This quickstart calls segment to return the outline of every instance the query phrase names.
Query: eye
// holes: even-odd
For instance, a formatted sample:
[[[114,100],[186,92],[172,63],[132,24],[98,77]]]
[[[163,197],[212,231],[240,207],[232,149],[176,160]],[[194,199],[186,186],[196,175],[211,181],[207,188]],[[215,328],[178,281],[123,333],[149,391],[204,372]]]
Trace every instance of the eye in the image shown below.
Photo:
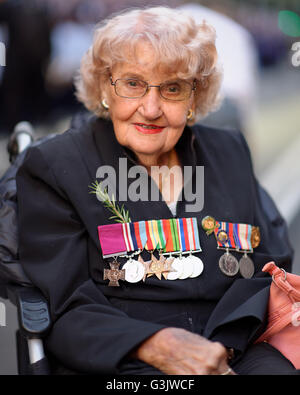
[[[176,92],[180,91],[180,86],[177,84],[169,84],[171,85],[167,85],[167,88],[168,92],[173,93],[178,93]]]
[[[134,89],[138,88],[142,88],[144,87],[144,83],[143,85],[142,81],[136,80],[126,80],[126,86],[129,88]]]
[[[164,85],[163,85],[162,89],[164,94],[171,95],[175,95],[179,94],[182,90],[182,88],[179,82],[171,82]]]
[[[137,82],[132,80],[128,81],[127,80],[127,85],[130,87],[136,87],[137,86]]]

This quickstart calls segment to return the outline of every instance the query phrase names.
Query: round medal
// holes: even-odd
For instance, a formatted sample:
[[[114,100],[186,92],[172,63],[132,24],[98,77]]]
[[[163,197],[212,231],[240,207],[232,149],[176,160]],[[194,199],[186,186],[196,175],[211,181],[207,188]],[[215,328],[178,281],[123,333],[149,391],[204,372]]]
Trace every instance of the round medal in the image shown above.
[[[216,227],[217,227],[216,222],[214,218],[210,216],[207,216],[203,218],[201,224],[202,224],[202,228],[205,230],[208,235],[212,233]]]
[[[181,275],[183,271],[183,263],[182,258],[175,258],[171,266],[172,270],[175,270],[173,271],[168,273],[167,276],[167,280],[177,280]]]
[[[219,262],[219,266],[222,272],[226,275],[231,277],[237,274],[239,270],[239,264],[236,258],[231,254],[227,252],[221,256]]]
[[[210,216],[207,216],[202,219],[202,226],[205,231],[213,230],[216,226],[215,220],[214,218]]]
[[[193,262],[187,257],[181,257],[183,258],[178,258],[182,260],[183,264],[183,269],[182,273],[179,277],[179,279],[185,279],[191,276],[193,272],[194,268]]]
[[[227,233],[223,230],[219,230],[221,231],[218,231],[217,235],[217,239],[219,242],[224,244],[226,241],[227,243],[228,237]]]
[[[136,283],[140,281],[144,278],[145,270],[144,266],[141,262],[131,259],[129,259],[125,264],[122,269],[125,269],[125,280],[128,282],[132,283]]]
[[[204,269],[204,265],[201,259],[195,256],[191,255],[186,258],[190,259],[193,263],[193,272],[190,276],[190,278],[194,278],[200,276],[202,273]]]
[[[255,272],[255,267],[253,262],[250,257],[249,258],[246,254],[240,259],[239,264],[239,269],[242,276],[243,277],[247,279],[248,279],[252,278]]]

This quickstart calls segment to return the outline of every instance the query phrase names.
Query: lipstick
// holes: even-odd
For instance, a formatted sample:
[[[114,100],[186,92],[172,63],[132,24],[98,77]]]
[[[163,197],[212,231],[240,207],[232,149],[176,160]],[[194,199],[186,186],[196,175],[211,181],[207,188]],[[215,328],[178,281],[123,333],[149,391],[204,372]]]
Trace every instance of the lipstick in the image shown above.
[[[157,134],[162,132],[165,127],[153,124],[135,123],[134,124],[135,128],[140,132],[144,134]]]

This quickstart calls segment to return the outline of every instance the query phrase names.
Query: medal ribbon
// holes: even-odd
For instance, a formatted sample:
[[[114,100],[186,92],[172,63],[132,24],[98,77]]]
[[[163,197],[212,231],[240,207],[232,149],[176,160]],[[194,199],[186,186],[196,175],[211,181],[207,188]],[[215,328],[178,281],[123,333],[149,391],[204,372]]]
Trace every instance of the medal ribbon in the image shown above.
[[[251,239],[252,225],[246,224],[233,224],[234,230],[234,237],[236,241],[237,248],[241,250],[247,251],[251,251],[252,250]]]
[[[164,251],[165,251],[166,243],[167,239],[165,238],[169,235],[165,235],[163,229],[163,225],[162,221],[164,220],[157,220],[157,227],[159,239],[159,248]]]
[[[138,242],[138,245],[141,250],[144,248],[147,241],[147,239],[146,226],[145,221],[139,221],[138,224],[138,232],[137,234],[139,238],[140,242]]]
[[[180,250],[183,251],[192,251],[197,250],[201,251],[198,228],[197,219],[195,218],[179,218],[181,219],[176,219],[178,235]]]
[[[176,221],[178,237],[180,248],[181,251],[186,251],[186,246],[184,234],[183,223],[182,219],[176,219]]]
[[[171,252],[201,250],[198,231],[198,227],[196,218],[173,218],[167,219],[141,221],[130,223],[121,223],[98,226],[98,231],[99,239],[103,253],[103,257],[117,255],[121,255],[127,252],[131,252],[146,249],[151,251],[158,249],[164,252]]]
[[[124,240],[126,245],[127,251],[128,252],[134,251],[134,245],[131,237],[130,228],[130,223],[122,223],[122,227]]]
[[[145,220],[146,227],[147,241],[145,247],[146,249],[151,251],[156,249],[156,247],[159,241],[158,235],[157,228],[155,225],[156,220],[147,220],[146,222]]]
[[[124,254],[127,250],[127,246],[124,239],[123,232],[123,228],[121,223],[102,225],[98,226],[98,235],[102,251],[103,257],[107,256],[120,255]]]
[[[131,238],[133,245],[133,250],[135,251],[139,249],[138,242],[136,236],[134,223],[129,223],[129,226]]]
[[[174,218],[170,219],[169,220],[171,224],[171,235],[173,239],[174,251],[180,251],[180,245],[178,232],[176,219]]]
[[[217,241],[219,247],[236,249],[237,248],[235,235],[234,226],[235,224],[227,222],[222,222],[216,221],[216,225],[220,225],[214,229],[214,231]],[[227,235],[227,241],[223,242],[219,240],[218,239],[218,235],[220,231],[224,231]]]
[[[174,243],[172,235],[171,224],[170,220],[168,219],[163,219],[162,222],[162,227],[164,235],[166,240],[166,244],[164,250],[164,252],[171,252],[175,251],[174,247]]]
[[[195,243],[196,250],[198,250],[202,251],[202,249],[200,243],[200,239],[199,235],[197,219],[196,218],[192,218],[193,226],[193,231]]]

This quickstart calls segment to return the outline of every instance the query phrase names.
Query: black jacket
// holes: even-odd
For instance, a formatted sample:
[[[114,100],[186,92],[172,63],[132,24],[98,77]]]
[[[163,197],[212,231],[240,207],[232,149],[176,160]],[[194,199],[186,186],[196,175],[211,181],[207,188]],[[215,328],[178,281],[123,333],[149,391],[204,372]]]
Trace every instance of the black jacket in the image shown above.
[[[248,147],[241,133],[213,129],[201,126],[187,127],[177,145],[183,165],[204,166],[205,178],[203,211],[185,213],[186,203],[183,199],[177,206],[177,217],[197,217],[202,252],[197,254],[203,260],[205,267],[201,276],[193,279],[170,281],[149,277],[146,281],[133,284],[120,280],[120,287],[108,287],[108,281],[103,281],[103,269],[108,267],[108,261],[103,261],[96,226],[111,223],[111,213],[90,192],[89,186],[96,178],[97,167],[105,164],[114,166],[118,174],[118,161],[120,157],[128,158],[130,167],[135,164],[133,153],[119,145],[116,140],[111,122],[92,117],[79,127],[73,128],[51,140],[29,150],[22,166],[17,175],[18,198],[19,202],[20,258],[27,276],[38,286],[49,300],[54,326],[47,340],[47,349],[66,366],[77,371],[93,373],[118,373],[131,350],[145,339],[162,328],[169,326],[184,328],[234,348],[237,354],[242,353],[263,329],[269,293],[270,278],[261,272],[263,265],[272,260],[289,271],[292,255],[285,224],[270,198],[258,184],[254,176]],[[214,236],[207,236],[201,227],[201,219],[208,214],[219,220],[256,225],[260,227],[262,241],[252,256],[256,271],[253,279],[242,279],[239,273],[234,277],[228,277],[219,270],[218,261],[223,251],[217,250]],[[124,206],[129,210],[132,221],[166,218],[171,218],[172,214],[164,201],[135,202],[127,201]],[[239,259],[242,254],[232,253]]]

